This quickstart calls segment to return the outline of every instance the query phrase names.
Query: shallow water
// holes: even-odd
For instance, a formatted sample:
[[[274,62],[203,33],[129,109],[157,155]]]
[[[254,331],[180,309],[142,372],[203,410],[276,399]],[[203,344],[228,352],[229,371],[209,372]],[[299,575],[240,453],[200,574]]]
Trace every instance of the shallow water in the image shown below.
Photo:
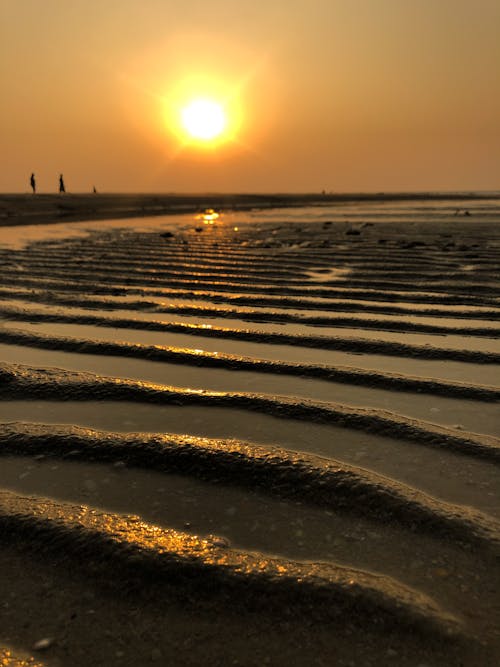
[[[206,315],[204,309],[210,307],[233,314],[230,318],[220,318],[220,326],[228,325],[235,319],[242,323],[242,328],[246,328],[252,323],[245,319],[237,320],[245,313],[260,316],[258,324],[264,326],[268,324],[267,320],[273,313],[296,314],[295,321],[277,322],[271,324],[295,331],[294,327],[311,327],[313,331],[323,333],[330,327],[335,328],[336,317],[354,318],[360,322],[359,326],[362,330],[363,322],[375,320],[382,323],[381,329],[390,331],[392,323],[401,321],[424,325],[449,328],[452,335],[454,328],[470,328],[491,329],[491,335],[496,338],[500,333],[500,324],[496,321],[477,319],[447,318],[412,315],[401,316],[382,313],[378,314],[347,311],[336,311],[332,314],[321,311],[312,312],[294,309],[251,307],[238,306],[222,307],[220,303],[212,303],[205,301],[187,301],[180,299],[173,299],[167,303],[162,301],[163,307],[196,307],[200,309],[195,316],[185,316],[190,318],[194,317],[196,322],[212,319],[212,315]],[[102,309],[95,307],[83,308],[69,304],[45,304],[38,301],[24,301],[20,299],[0,300],[1,305],[11,305],[18,308],[52,310],[63,308],[75,313],[81,312],[119,317],[149,320],[164,319],[168,314],[156,311],[137,309],[119,309],[120,304],[141,301],[141,297],[132,295],[128,297],[117,297],[107,296],[104,300]],[[310,325],[300,322],[301,318],[315,316],[329,319],[332,324]],[[171,318],[184,317],[173,312]],[[144,301],[150,300],[144,296]]]
[[[156,230],[160,232],[183,225],[192,220],[192,216],[181,215],[177,216],[166,216],[135,218],[120,218],[108,220],[76,222],[58,222],[45,224],[23,225],[0,227],[0,245],[14,249],[21,249],[32,243],[45,243],[49,241],[54,241],[88,236],[91,232],[100,232],[114,230]]]
[[[2,359],[11,363],[24,363],[32,366],[65,368],[74,371],[162,384],[184,388],[196,388],[214,391],[259,393],[274,396],[280,395],[322,401],[334,401],[344,405],[377,408],[449,427],[457,427],[475,432],[500,437],[500,420],[498,416],[498,404],[400,391],[378,389],[306,378],[220,369],[201,368],[180,364],[159,364],[153,361],[55,351],[0,344],[0,354]]]
[[[491,199],[476,201],[449,200],[445,201],[404,201],[368,202],[360,201],[291,208],[259,209],[247,211],[232,211],[222,212],[218,224],[230,229],[236,225],[255,225],[265,223],[274,225],[296,223],[308,225],[320,222],[367,223],[402,223],[401,229],[416,223],[429,224],[446,221],[457,222],[456,211],[467,209],[472,215],[467,221],[471,226],[478,222],[497,221],[500,211],[500,206],[497,198],[493,195]],[[51,240],[65,239],[85,235],[92,231],[126,230],[163,231],[172,228],[184,228],[188,225],[192,226],[194,217],[191,213],[164,216],[125,218],[95,221],[53,223],[0,228],[0,245],[15,248],[25,247],[29,243]],[[459,218],[460,222],[464,223],[464,218]]]
[[[125,310],[107,310],[76,308],[65,308],[65,312],[59,308],[38,304],[28,304],[28,302],[17,301],[9,304],[28,312],[34,311],[32,323],[37,324],[36,312],[65,313],[75,316],[79,315],[99,317],[110,321],[108,325],[113,326],[112,320],[121,319],[134,320],[138,322],[137,327],[125,327],[128,330],[140,329],[140,322],[178,323],[207,328],[237,329],[260,333],[282,333],[305,336],[328,336],[349,339],[357,339],[394,342],[418,346],[429,345],[433,347],[450,349],[500,353],[500,337],[476,337],[469,335],[421,333],[398,331],[388,331],[381,329],[363,329],[361,325],[357,328],[350,326],[317,326],[280,322],[251,322],[236,318],[200,316],[201,315],[164,314]],[[0,327],[2,320],[15,322],[15,315],[0,314]],[[124,327],[116,327],[117,331],[124,330]],[[0,300],[0,307],[4,304]],[[27,323],[23,320],[22,325]]]
[[[36,333],[112,342],[126,342],[144,345],[156,345],[248,357],[252,358],[297,363],[334,365],[411,375],[417,377],[434,378],[495,386],[500,386],[500,364],[481,364],[444,360],[415,359],[406,357],[306,348],[289,345],[279,345],[203,337],[187,334],[175,334],[164,332],[139,331],[57,323],[43,324],[33,324],[22,322],[5,322],[4,326]]]

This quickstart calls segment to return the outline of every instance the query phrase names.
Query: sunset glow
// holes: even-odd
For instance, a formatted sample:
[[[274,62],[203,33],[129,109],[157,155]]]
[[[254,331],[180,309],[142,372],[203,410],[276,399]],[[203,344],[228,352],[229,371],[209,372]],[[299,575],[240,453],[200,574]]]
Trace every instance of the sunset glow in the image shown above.
[[[498,0],[418,2],[303,0],[269,3],[186,0],[182,3],[122,1],[118,12],[116,3],[76,0],[70,3],[8,0],[0,3],[2,33],[2,103],[0,107],[3,170],[0,174],[0,190],[18,192],[30,189],[29,176],[35,171],[39,193],[58,188],[58,173],[64,172],[69,189],[130,192],[309,192],[314,191],[357,192],[444,190],[496,190],[500,181],[500,95],[496,63],[500,62],[500,4]]]
[[[221,135],[226,127],[227,124],[226,115],[222,106],[218,103],[211,100],[203,99],[196,99],[182,109],[181,117],[183,127],[190,137],[204,141],[209,141]]]
[[[163,128],[163,132],[167,132],[167,147],[171,148],[173,156],[204,154],[225,155],[227,147],[236,145],[242,138],[242,110],[241,95],[236,82],[227,77],[227,79],[215,72],[199,74],[195,73],[181,75],[178,80],[169,84],[161,94],[162,104],[161,116]]]

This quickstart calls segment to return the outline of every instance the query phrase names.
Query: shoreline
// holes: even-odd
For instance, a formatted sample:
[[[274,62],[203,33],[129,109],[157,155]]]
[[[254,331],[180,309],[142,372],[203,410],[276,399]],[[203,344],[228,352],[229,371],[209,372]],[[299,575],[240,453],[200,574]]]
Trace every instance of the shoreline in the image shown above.
[[[228,211],[316,206],[351,203],[381,203],[405,201],[475,201],[497,198],[499,193],[476,193],[472,192],[452,193],[406,193],[355,193],[263,194],[101,194],[97,193],[81,194],[0,194],[0,226],[10,226],[65,222],[187,214],[193,214],[209,208]]]

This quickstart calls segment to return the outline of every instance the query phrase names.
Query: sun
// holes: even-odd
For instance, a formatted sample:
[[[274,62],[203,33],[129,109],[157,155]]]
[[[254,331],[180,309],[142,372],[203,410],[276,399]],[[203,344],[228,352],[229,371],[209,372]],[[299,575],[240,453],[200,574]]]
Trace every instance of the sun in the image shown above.
[[[182,108],[181,113],[181,120],[182,126],[188,135],[193,139],[205,142],[209,142],[222,136],[227,126],[227,117],[223,106],[219,103],[213,100],[200,98],[192,101]]]
[[[173,138],[175,143],[170,144],[175,154],[185,151],[189,154],[223,155],[241,143],[241,134],[244,128],[243,117],[243,104],[240,88],[235,84],[226,83],[214,77],[192,75],[180,79],[162,99],[162,120],[164,127]]]

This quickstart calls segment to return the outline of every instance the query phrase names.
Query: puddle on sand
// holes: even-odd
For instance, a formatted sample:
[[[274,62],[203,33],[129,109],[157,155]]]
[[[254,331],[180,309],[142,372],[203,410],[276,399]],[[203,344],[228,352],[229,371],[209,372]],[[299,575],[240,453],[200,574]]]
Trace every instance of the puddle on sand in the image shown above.
[[[330,268],[315,268],[305,271],[305,276],[312,282],[324,282],[332,280],[336,280],[344,278],[352,273],[352,269],[345,267],[334,267]]]

